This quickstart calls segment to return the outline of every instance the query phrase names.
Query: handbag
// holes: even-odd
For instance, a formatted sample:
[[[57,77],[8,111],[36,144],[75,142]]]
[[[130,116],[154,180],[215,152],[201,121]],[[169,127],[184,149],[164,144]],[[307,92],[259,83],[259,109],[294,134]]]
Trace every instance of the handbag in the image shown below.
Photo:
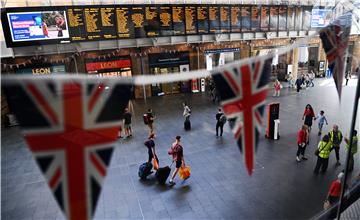
[[[158,170],[159,169],[159,165],[156,159],[156,156],[154,156],[153,159],[153,164],[154,170]]]
[[[179,175],[180,179],[185,180],[189,178],[191,173],[190,167],[188,166],[185,166],[181,167],[179,171]]]

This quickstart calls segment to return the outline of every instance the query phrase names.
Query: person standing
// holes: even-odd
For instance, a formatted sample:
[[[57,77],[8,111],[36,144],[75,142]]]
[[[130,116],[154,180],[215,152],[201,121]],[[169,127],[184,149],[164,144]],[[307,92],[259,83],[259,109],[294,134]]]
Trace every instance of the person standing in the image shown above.
[[[131,137],[132,137],[132,131],[131,124],[132,114],[130,113],[128,108],[125,108],[124,119],[124,126],[126,138]]]
[[[295,83],[296,84],[297,92],[298,92],[298,94],[301,89],[302,81],[301,77],[298,77]]]
[[[328,123],[323,110],[321,110],[319,114],[313,119],[315,120],[319,119],[318,124],[319,132],[318,130],[318,135],[319,137],[322,133],[322,129],[325,122],[326,122],[326,125],[328,125]]]
[[[342,141],[343,136],[342,135],[341,131],[338,129],[338,125],[334,124],[333,127],[333,128],[329,133],[330,141],[332,145],[332,149],[336,150],[335,151],[336,157],[337,162],[336,163],[337,166],[341,165],[340,160],[339,153],[340,149],[340,145]]]
[[[346,87],[348,84],[348,82],[351,77],[351,74],[349,70],[345,75],[346,82],[345,85]]]
[[[327,195],[327,199],[329,202],[331,206],[336,205],[337,202],[339,201],[341,192],[341,188],[342,180],[344,176],[344,173],[342,172],[340,172],[337,177],[337,179],[332,182]]]
[[[176,166],[176,167],[170,179],[169,184],[171,185],[175,185],[174,179],[176,176],[180,168],[180,167],[185,166],[185,162],[183,152],[183,148],[181,144],[181,136],[176,136],[175,141],[172,145],[172,146],[168,152],[168,154],[172,156],[173,162],[175,162]]]
[[[156,155],[155,148],[154,136],[155,136],[154,134],[150,134],[147,141],[144,142],[144,144],[148,149],[148,163],[152,163],[152,159],[153,161],[154,157],[159,164],[159,161]]]
[[[317,154],[316,152],[318,159],[317,157],[317,162],[314,171],[315,174],[318,174],[321,167],[321,172],[324,173],[326,172],[328,165],[329,158],[331,150],[331,143],[330,139],[328,135],[324,135],[321,141],[319,142],[318,147]]]
[[[287,80],[288,82],[288,88],[293,88],[294,86],[294,79],[292,78],[294,78],[291,72],[289,72]]]
[[[308,129],[307,125],[303,125],[301,129],[298,132],[297,142],[298,148],[296,155],[296,161],[300,163],[302,158],[303,160],[307,160],[307,158],[305,156],[305,152],[306,146],[308,142]],[[302,157],[300,160],[300,153],[302,156]]]
[[[220,108],[219,107],[218,112],[216,115],[216,137],[218,137],[218,132],[220,127],[220,136],[224,135],[223,134],[223,127],[226,121],[226,117]]]
[[[185,120],[190,120],[191,110],[189,106],[188,106],[186,102],[185,102],[182,104],[184,109],[183,114],[183,115],[185,118]]]
[[[349,148],[350,143],[349,139],[345,138],[346,145],[346,149],[351,151],[349,161],[349,171],[352,171],[354,167],[354,156],[357,152],[358,139],[357,134],[357,130],[354,130],[353,136],[352,139],[352,145],[350,150],[350,146]]]
[[[154,128],[154,122],[155,118],[152,110],[151,108],[149,109],[148,110],[148,111],[146,115],[147,119],[147,125],[149,129],[149,137],[152,133],[153,134],[155,135]]]
[[[273,96],[280,96],[281,85],[279,81],[276,79],[274,85],[274,89],[275,91]]]
[[[311,105],[309,104],[307,104],[305,108],[302,120],[304,120],[304,124],[308,126],[309,130],[310,131],[311,131],[312,123],[313,119],[315,118],[315,114],[313,109]]]

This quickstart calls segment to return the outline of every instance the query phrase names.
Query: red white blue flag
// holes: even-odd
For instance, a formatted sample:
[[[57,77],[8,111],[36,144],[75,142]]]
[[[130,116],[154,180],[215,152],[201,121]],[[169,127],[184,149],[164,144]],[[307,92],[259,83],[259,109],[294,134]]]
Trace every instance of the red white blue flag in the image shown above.
[[[332,73],[339,96],[341,99],[342,84],[344,76],[346,63],[347,50],[352,21],[352,13],[347,13],[334,20],[332,23],[320,30],[320,37],[327,57],[328,63],[328,68]]]
[[[246,167],[249,175],[253,173],[255,151],[257,144],[259,135],[261,130],[261,126],[264,113],[264,107],[267,95],[267,86],[269,82],[271,69],[271,59],[267,60],[253,60],[248,63],[240,65],[238,64],[227,67],[214,75],[213,76],[216,88],[220,97],[220,102],[225,114],[228,118],[230,127],[234,135],[241,152],[243,152]]]
[[[22,128],[25,139],[59,206],[62,210],[67,219],[75,220],[82,219],[89,219],[93,217],[97,202],[112,154],[113,145],[116,140],[123,112],[128,103],[130,96],[130,86],[111,84],[107,81],[90,81],[37,79],[32,80],[20,80],[4,85],[6,95],[11,109],[16,115]]]

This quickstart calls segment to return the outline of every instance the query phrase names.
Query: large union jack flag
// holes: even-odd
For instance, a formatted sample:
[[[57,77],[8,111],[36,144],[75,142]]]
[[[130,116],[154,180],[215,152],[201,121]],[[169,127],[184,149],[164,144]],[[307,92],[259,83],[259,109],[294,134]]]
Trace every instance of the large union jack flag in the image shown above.
[[[5,90],[11,110],[15,112],[22,128],[25,139],[54,196],[67,219],[75,220],[84,219],[91,219],[94,213],[101,188],[112,155],[113,145],[116,140],[122,115],[130,97],[130,85],[117,85],[104,81],[100,82],[39,79],[18,81],[9,85],[5,84]]]
[[[253,61],[240,65],[238,64],[227,67],[222,72],[216,73],[213,76],[215,83],[225,115],[228,117],[230,127],[234,135],[241,152],[243,152],[246,167],[250,176],[252,174],[254,165],[254,156],[261,127],[267,93],[267,83],[268,85],[271,69],[271,59],[269,60],[263,60]]]
[[[352,15],[350,12],[341,16],[332,22],[332,23],[320,30],[320,37],[322,41],[323,45],[328,61],[328,67],[332,73],[339,96],[340,99],[341,97],[342,83],[344,78],[345,66],[347,51],[348,44],[352,21]]]

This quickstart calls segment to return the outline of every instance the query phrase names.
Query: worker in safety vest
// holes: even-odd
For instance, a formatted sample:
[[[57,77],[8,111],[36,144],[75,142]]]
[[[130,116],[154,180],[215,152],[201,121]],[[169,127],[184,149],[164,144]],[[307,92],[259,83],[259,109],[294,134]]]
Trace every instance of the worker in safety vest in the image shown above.
[[[342,135],[341,131],[338,129],[338,125],[334,124],[336,125],[333,125],[333,130],[330,131],[328,135],[329,135],[330,141],[332,145],[332,149],[336,150],[335,151],[336,157],[337,162],[336,163],[337,166],[341,165],[340,160],[339,152],[340,150],[340,145],[342,141],[343,136]]]
[[[349,160],[349,167],[348,165],[349,171],[352,171],[354,167],[354,156],[357,152],[358,139],[357,135],[357,131],[355,129],[353,134],[352,141],[352,145],[351,150],[349,146],[350,142],[349,139],[345,138],[346,145],[346,149],[351,151],[350,157]]]
[[[324,136],[318,145],[318,148],[315,154],[318,156],[317,162],[314,171],[315,174],[318,174],[321,167],[321,172],[324,173],[326,172],[328,165],[329,158],[332,147],[332,144],[328,135],[324,135]]]

